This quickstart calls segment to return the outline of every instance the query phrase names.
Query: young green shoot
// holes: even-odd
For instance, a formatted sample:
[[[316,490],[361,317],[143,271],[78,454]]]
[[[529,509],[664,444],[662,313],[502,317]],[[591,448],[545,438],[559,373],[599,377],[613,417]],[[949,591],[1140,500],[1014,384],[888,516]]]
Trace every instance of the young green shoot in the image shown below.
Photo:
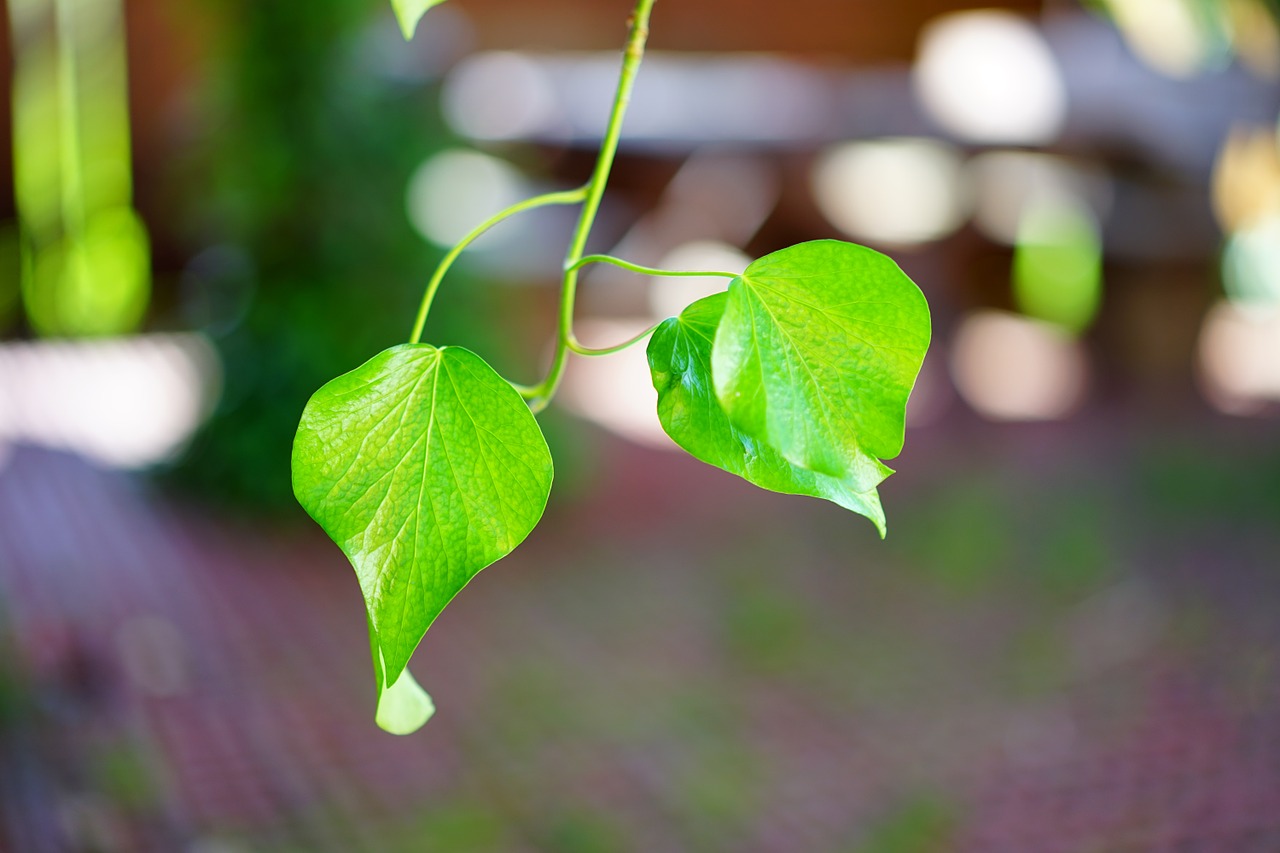
[[[636,0],[614,98],[592,175],[582,187],[528,198],[488,217],[448,251],[429,279],[408,342],[393,346],[317,390],[302,414],[292,454],[293,486],[299,502],[345,553],[355,570],[365,603],[378,703],[375,721],[387,731],[405,735],[423,725],[435,709],[406,666],[434,619],[477,573],[515,549],[539,523],[553,482],[553,461],[535,417],[556,397],[570,355],[605,356],[649,339],[647,354],[660,424],[672,439],[694,457],[771,491],[822,498],[870,519],[883,537],[886,522],[876,488],[892,471],[884,463],[902,450],[906,404],[930,341],[930,314],[922,293],[891,259],[870,249],[837,240],[817,240],[781,249],[751,263],[743,273],[655,269],[605,254],[584,254],[619,146],[624,119],[645,48],[654,0]],[[475,239],[511,216],[550,205],[580,205],[578,218],[565,253],[552,358],[543,379],[527,386],[504,379],[478,355],[460,347],[420,342],[435,296],[452,264]],[[613,347],[585,348],[574,335],[574,312],[580,272],[595,263],[609,264],[644,276],[724,277],[727,288]],[[391,0],[407,39],[436,0]]]

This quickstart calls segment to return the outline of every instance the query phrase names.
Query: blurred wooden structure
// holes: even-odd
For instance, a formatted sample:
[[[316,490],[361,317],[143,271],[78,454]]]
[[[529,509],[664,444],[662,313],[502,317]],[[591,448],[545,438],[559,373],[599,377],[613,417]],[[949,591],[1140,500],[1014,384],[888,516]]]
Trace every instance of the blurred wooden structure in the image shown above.
[[[662,0],[655,6],[651,46],[656,49],[704,51],[767,51],[828,56],[854,64],[912,61],[919,29],[932,18],[955,10],[975,8],[1005,8],[1028,13],[1038,12],[1045,5],[1037,0],[1008,0],[990,3],[960,2],[956,0],[789,0],[780,3],[761,0]],[[631,0],[534,0],[465,0],[460,6],[472,21],[482,48],[573,49],[606,49],[620,44]]]

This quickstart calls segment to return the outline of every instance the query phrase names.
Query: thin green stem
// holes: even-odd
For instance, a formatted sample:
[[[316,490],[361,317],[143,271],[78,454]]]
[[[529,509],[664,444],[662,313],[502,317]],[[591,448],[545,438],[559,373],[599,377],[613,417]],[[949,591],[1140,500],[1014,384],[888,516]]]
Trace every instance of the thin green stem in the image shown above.
[[[430,308],[440,284],[453,263],[466,247],[495,225],[512,216],[524,211],[550,205],[574,204],[582,201],[587,196],[588,186],[583,186],[576,189],[539,195],[516,203],[488,218],[474,228],[444,256],[434,272],[426,288],[409,341],[414,344],[419,342]]]
[[[601,254],[595,254],[580,258],[572,265],[571,269],[576,270],[593,263],[607,263],[636,273],[649,275],[671,277],[694,277],[715,276],[731,278],[739,277],[737,273],[718,271],[677,271],[643,266],[613,256]]]
[[[527,401],[532,400],[538,396],[538,391],[537,386],[532,386],[514,382],[508,379],[508,383],[519,393],[521,397]]]
[[[578,274],[577,262],[582,258],[590,232],[595,220],[616,153],[626,110],[629,104],[648,35],[650,14],[655,0],[636,0],[611,113],[601,144],[595,168],[589,181],[577,225],[565,258],[565,271],[562,281],[557,342],[551,366],[545,379],[529,391],[530,406],[535,413],[546,407],[561,381],[571,346],[575,344],[572,329]]]
[[[594,348],[586,347],[579,343],[575,337],[571,337],[567,343],[567,348],[573,352],[585,356],[600,356],[615,353],[625,349],[644,339],[654,332],[661,323],[657,323],[649,327],[642,332],[622,343],[604,348]]]

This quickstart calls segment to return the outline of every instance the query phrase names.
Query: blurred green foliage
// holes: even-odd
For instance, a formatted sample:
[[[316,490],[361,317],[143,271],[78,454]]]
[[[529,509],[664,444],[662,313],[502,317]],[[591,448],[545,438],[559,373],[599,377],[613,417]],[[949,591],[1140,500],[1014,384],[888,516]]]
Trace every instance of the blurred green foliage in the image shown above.
[[[1102,245],[1098,226],[1087,209],[1064,203],[1049,203],[1035,206],[1024,216],[1014,254],[1013,277],[1015,302],[1024,314],[1056,324],[1075,335],[1083,332],[1092,324],[1100,305],[1102,293]]]
[[[93,789],[101,792],[120,807],[136,811],[146,811],[161,803],[160,792],[146,753],[141,745],[123,737],[103,743],[90,758],[89,774]]]
[[[9,329],[15,324],[20,313],[21,305],[20,278],[21,270],[20,240],[16,223],[9,222],[0,224],[0,330]]]
[[[1096,483],[1080,482],[1067,473],[1054,473],[1059,482],[1050,499],[1030,504],[1025,499],[1025,485],[1016,471],[990,466],[967,471],[917,499],[916,510],[899,525],[900,536],[888,546],[904,563],[932,580],[940,589],[960,598],[988,595],[992,590],[1020,586],[1047,600],[1074,600],[1103,584],[1116,557],[1115,499]]]
[[[210,0],[225,22],[222,41],[213,50],[202,109],[209,131],[206,144],[184,166],[186,218],[196,244],[207,247],[184,277],[184,301],[193,321],[214,337],[226,369],[219,406],[173,474],[175,480],[204,497],[248,508],[294,508],[289,479],[290,443],[304,404],[315,388],[407,336],[421,291],[438,253],[413,232],[404,211],[405,186],[414,167],[447,143],[430,81],[396,75],[385,60],[387,50],[414,50],[400,42],[389,13],[358,0],[316,0],[303,6],[235,0]],[[495,294],[457,281],[442,294],[449,341],[486,349],[500,344],[479,324],[466,325]],[[377,40],[387,26],[393,39]]]
[[[402,848],[397,846],[391,849],[412,850],[411,844],[427,844],[442,850],[500,851],[511,846],[510,829],[504,816],[482,800],[471,800],[464,797],[453,797],[438,804],[424,812],[413,825],[412,832],[402,833],[406,842]]]
[[[14,192],[21,258],[21,293],[31,330],[48,336],[90,336],[119,334],[135,330],[145,316],[150,294],[150,250],[147,230],[132,207],[132,178],[123,10],[121,0],[11,0],[8,7],[13,69],[11,94]],[[0,329],[12,319],[12,294],[0,293]]]
[[[1151,511],[1151,523],[1163,534],[1186,536],[1198,530],[1217,527],[1239,536],[1249,524],[1265,531],[1273,531],[1276,520],[1280,518],[1280,448],[1273,446],[1259,451],[1257,444],[1242,440],[1217,446],[1212,454],[1206,453],[1203,442],[1193,433],[1155,435],[1143,444],[1142,451],[1133,461],[1140,496]]]
[[[26,715],[30,713],[32,698],[26,675],[21,670],[20,657],[11,637],[9,624],[4,608],[5,602],[0,598],[0,740],[10,731],[16,729]]]
[[[723,641],[731,658],[749,671],[767,674],[785,674],[791,671],[796,661],[803,659],[810,646],[820,643],[820,638],[814,637],[810,623],[811,604],[794,590],[778,584],[776,578],[760,572],[743,572],[730,576],[723,606],[718,610],[722,623]]]
[[[909,799],[888,815],[880,819],[871,830],[864,841],[851,848],[858,853],[940,853],[954,848],[953,837],[958,817],[957,810],[945,801],[927,796],[918,796]]]

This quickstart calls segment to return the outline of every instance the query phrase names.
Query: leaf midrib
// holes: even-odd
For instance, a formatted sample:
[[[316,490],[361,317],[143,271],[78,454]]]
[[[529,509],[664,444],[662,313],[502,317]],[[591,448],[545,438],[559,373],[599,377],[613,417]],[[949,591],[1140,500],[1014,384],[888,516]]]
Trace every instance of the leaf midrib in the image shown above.
[[[824,391],[807,362],[801,355],[792,335],[784,328],[768,304],[751,286],[748,279],[744,274],[742,281],[754,295],[756,300],[768,315],[774,326],[786,340],[790,351],[795,354],[794,359],[800,362],[806,373],[822,404],[821,410],[824,424],[830,436],[835,434],[830,418],[831,409]],[[756,332],[755,313],[752,311],[752,333],[753,347],[760,359],[757,333]],[[787,365],[788,373],[793,375],[792,358],[784,355],[783,362]],[[790,406],[791,420],[796,418],[795,406]],[[766,413],[766,430],[768,426],[768,418]],[[807,470],[817,470],[800,465]],[[796,388],[793,380],[790,387]],[[770,399],[766,389],[766,400]],[[783,452],[783,459],[787,458]]]

